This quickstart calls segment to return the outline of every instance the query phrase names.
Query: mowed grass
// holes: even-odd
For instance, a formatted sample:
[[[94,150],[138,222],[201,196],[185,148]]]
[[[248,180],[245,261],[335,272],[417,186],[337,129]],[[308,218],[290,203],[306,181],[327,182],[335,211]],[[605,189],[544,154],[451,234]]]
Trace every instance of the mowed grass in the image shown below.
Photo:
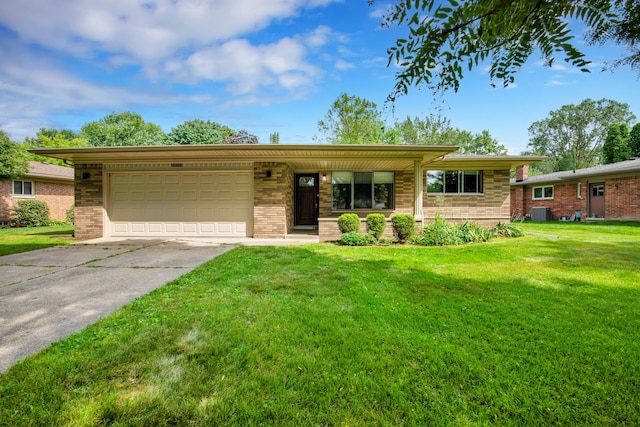
[[[297,247],[243,247],[230,251],[39,354],[20,362],[0,377],[0,423],[7,425],[238,425],[313,426],[486,425],[580,425],[640,425],[640,227],[581,224],[525,225],[528,230],[560,237],[533,236],[466,246],[433,248],[405,246],[351,248],[328,244]]]
[[[55,246],[70,244],[73,240],[71,236],[74,231],[73,225],[56,225],[58,226],[15,228],[0,228],[0,256],[23,252]]]

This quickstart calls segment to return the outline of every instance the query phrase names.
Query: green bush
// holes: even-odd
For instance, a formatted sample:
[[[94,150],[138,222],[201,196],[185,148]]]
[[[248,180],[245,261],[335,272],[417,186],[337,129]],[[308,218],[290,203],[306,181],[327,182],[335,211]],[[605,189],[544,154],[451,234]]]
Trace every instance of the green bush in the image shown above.
[[[338,219],[338,226],[341,233],[358,233],[360,230],[360,218],[355,214],[350,213],[346,213],[341,215]]]
[[[465,222],[465,223],[457,227],[458,231],[458,237],[462,243],[470,243],[485,242],[490,240],[495,237],[494,233],[489,229],[470,222]]]
[[[10,222],[13,227],[36,227],[49,225],[49,209],[47,205],[44,201],[36,200],[20,200],[12,209]]]
[[[375,238],[369,234],[362,234],[355,232],[349,232],[341,234],[340,244],[348,246],[366,246],[375,242]]]
[[[500,237],[507,237],[512,238],[521,237],[525,235],[524,231],[518,224],[508,223],[502,223],[500,222],[494,227],[493,232]]]
[[[461,243],[461,241],[458,228],[454,225],[450,225],[436,213],[434,221],[424,227],[423,234],[412,241],[416,243],[428,246],[433,246],[456,245]]]
[[[75,216],[75,205],[71,205],[66,211],[66,219],[68,223],[73,224],[74,224]]]
[[[392,223],[394,234],[400,243],[404,243],[413,235],[415,227],[415,220],[412,214],[397,214],[392,217]]]
[[[366,222],[367,232],[373,236],[377,241],[383,236],[386,226],[386,217],[382,214],[376,213],[372,213],[366,216]]]

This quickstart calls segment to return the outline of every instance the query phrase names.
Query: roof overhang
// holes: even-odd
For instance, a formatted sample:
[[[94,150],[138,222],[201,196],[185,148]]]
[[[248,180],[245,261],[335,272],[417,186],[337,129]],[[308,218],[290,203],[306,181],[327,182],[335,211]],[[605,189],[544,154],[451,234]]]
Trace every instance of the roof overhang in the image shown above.
[[[424,165],[428,168],[443,170],[491,170],[510,169],[528,164],[535,163],[545,160],[546,156],[518,155],[508,155],[504,156],[498,155],[470,155],[448,154],[442,158],[436,159]]]
[[[28,150],[36,154],[65,160],[77,164],[86,164],[97,163],[101,164],[152,163],[234,162],[239,163],[262,162],[283,162],[288,164],[295,170],[409,170],[414,168],[416,162],[425,167],[443,169],[509,169],[517,166],[540,161],[546,158],[541,156],[451,155],[459,147],[451,145],[302,145],[258,144],[235,145],[219,144],[221,145],[191,145],[59,148],[40,148]]]
[[[139,163],[194,162],[283,162],[289,164],[294,170],[326,170],[335,169],[372,170],[392,169],[396,170],[413,169],[415,162],[426,164],[456,150],[458,146],[442,145],[301,145],[259,144],[231,145],[212,145],[130,146],[124,147],[44,148],[28,150],[36,154],[65,160],[78,164],[100,163],[105,164]]]

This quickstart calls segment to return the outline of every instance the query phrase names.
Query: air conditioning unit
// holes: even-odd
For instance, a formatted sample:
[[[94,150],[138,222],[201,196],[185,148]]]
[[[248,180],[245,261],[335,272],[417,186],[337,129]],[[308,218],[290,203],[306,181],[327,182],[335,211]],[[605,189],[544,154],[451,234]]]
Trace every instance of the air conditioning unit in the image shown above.
[[[533,207],[531,217],[532,221],[545,222],[551,221],[551,208],[547,207]]]

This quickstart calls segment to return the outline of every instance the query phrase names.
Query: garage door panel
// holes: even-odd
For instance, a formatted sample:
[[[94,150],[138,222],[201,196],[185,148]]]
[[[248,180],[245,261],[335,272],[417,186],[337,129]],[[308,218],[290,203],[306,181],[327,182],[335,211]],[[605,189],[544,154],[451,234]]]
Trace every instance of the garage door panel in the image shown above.
[[[110,180],[111,185],[109,209],[110,229],[113,236],[177,235],[198,236],[246,236],[253,221],[253,209],[252,172],[239,173],[214,171],[198,173],[112,173]]]

